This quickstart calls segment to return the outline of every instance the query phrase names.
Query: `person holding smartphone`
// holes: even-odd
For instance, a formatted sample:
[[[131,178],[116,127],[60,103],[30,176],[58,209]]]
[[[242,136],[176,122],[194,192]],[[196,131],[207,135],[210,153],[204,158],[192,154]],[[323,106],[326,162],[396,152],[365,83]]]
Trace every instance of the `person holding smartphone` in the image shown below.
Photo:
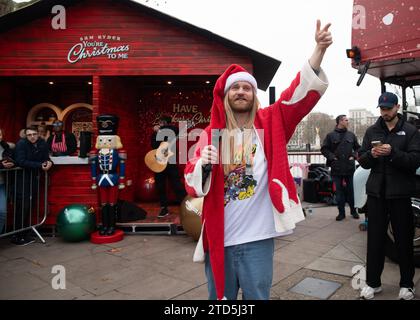
[[[361,298],[372,299],[374,294],[382,291],[381,282],[381,275],[384,267],[385,255],[385,244],[387,228],[390,220],[397,248],[400,273],[400,286],[399,299],[410,300],[414,298],[414,285],[413,280],[415,272],[413,253],[414,222],[410,199],[415,193],[415,178],[416,170],[420,165],[420,135],[416,127],[406,121],[398,112],[400,107],[397,95],[385,91],[379,98],[378,105],[381,114],[376,123],[367,129],[360,151],[359,163],[363,168],[371,170],[366,186],[366,192],[368,196],[367,204],[369,217],[367,255],[366,285],[361,292]]]

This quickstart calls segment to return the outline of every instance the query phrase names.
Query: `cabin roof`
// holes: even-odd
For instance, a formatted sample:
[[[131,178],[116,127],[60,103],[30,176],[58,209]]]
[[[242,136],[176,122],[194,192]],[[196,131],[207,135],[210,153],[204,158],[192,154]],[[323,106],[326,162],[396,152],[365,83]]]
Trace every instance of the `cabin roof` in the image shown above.
[[[212,41],[216,41],[226,47],[230,48],[250,57],[253,65],[253,73],[257,81],[259,89],[266,90],[270,84],[281,63],[280,61],[250,48],[213,33],[205,29],[196,26],[154,9],[132,0],[118,0],[119,3],[124,3],[128,6],[135,8],[144,12],[148,15],[155,17],[194,33],[198,34]],[[51,8],[55,5],[71,6],[81,2],[91,1],[89,0],[42,0],[0,17],[0,33],[24,24],[41,17],[51,15]]]

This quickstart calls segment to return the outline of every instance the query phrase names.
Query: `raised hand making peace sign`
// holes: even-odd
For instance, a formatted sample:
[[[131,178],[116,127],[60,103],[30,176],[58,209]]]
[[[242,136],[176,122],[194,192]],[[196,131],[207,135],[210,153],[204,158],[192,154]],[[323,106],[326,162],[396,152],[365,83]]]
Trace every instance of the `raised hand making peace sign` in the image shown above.
[[[332,43],[332,37],[331,32],[327,31],[331,25],[331,23],[327,23],[321,30],[321,21],[317,19],[316,31],[315,36],[315,40],[318,46],[324,49],[328,48]]]
[[[319,70],[322,60],[327,48],[332,44],[332,35],[328,30],[332,23],[327,23],[321,30],[321,21],[317,20],[316,30],[315,35],[316,47],[309,61],[311,67],[315,70]]]

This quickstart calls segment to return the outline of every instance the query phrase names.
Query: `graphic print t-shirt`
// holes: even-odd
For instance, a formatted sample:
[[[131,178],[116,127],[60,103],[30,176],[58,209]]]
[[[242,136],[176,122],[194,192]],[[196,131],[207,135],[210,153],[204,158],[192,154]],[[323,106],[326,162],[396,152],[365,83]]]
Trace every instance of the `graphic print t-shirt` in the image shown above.
[[[224,246],[229,246],[276,237],[280,235],[275,231],[272,204],[268,190],[268,182],[267,163],[261,142],[255,131],[253,137],[251,158],[247,165],[245,161],[225,177],[225,235]],[[252,167],[249,166],[251,161]]]

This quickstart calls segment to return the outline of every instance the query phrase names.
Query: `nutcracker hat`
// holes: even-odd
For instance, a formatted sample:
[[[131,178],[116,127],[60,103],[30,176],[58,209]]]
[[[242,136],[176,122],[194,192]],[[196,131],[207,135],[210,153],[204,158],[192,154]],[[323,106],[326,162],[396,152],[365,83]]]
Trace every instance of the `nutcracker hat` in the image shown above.
[[[116,135],[118,130],[119,118],[115,115],[107,114],[103,114],[105,115],[101,115],[97,116],[97,120],[98,130],[99,135]]]

